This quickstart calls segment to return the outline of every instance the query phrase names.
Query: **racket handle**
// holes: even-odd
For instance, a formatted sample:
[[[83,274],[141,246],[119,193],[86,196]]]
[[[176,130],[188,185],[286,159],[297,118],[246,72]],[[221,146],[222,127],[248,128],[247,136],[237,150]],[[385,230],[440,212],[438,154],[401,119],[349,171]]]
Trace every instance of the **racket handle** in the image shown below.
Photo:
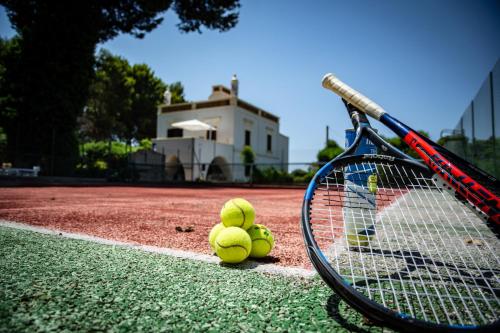
[[[324,76],[322,82],[323,87],[332,91],[344,99],[351,104],[357,107],[361,111],[376,119],[380,119],[380,118],[385,112],[383,108],[346,84],[333,75],[334,74],[329,73]]]

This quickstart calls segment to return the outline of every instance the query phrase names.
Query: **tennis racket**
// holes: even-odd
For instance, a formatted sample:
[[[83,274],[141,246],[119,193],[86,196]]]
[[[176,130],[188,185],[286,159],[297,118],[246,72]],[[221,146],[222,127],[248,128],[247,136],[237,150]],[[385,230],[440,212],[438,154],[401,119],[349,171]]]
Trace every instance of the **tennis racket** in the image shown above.
[[[494,200],[498,184],[496,179],[455,155],[438,146],[388,115],[377,105],[328,74],[323,81],[324,86],[337,92],[343,99],[356,131],[356,137],[352,145],[342,154],[322,167],[311,180],[304,197],[301,224],[307,251],[313,265],[326,283],[352,307],[376,323],[403,331],[498,331],[500,327],[500,269],[497,210]],[[372,129],[364,112],[384,122],[399,135],[422,157],[424,163],[416,161],[390,145]],[[367,139],[379,149],[377,154],[356,155],[362,142]],[[469,178],[489,179],[488,188],[478,183],[460,179],[464,175]],[[482,194],[475,193],[471,188],[478,189]],[[438,164],[437,157],[446,162]]]
[[[484,213],[488,220],[500,226],[500,198],[492,192],[500,190],[498,180],[479,169],[474,167],[470,163],[460,160],[461,165],[454,165],[447,156],[453,156],[457,161],[457,156],[423,136],[387,113],[384,109],[331,74],[326,74],[322,82],[324,87],[331,90],[370,116],[380,121],[400,137],[423,159],[425,163],[460,195],[467,199],[473,206]],[[465,167],[469,170],[470,175],[460,169]],[[490,182],[493,188],[491,189],[486,188]],[[483,184],[479,183],[483,179]]]

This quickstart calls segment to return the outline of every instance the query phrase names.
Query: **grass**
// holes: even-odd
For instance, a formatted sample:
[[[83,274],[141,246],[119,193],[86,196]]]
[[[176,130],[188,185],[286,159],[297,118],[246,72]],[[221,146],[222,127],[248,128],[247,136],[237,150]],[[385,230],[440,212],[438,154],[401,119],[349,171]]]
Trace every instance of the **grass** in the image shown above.
[[[342,302],[318,278],[307,280],[266,275],[241,269],[236,266],[222,266],[110,246],[8,228],[0,227],[0,332],[99,331],[124,332],[207,331],[244,332],[343,331],[382,331],[379,327],[365,326],[361,317]]]

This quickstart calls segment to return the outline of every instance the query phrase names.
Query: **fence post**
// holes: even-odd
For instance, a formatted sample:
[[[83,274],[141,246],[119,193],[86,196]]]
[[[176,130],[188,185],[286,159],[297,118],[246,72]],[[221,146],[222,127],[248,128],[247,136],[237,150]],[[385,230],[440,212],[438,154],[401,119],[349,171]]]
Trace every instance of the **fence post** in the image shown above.
[[[250,164],[250,184],[252,187],[253,183],[253,172],[254,164],[252,164],[254,163]]]

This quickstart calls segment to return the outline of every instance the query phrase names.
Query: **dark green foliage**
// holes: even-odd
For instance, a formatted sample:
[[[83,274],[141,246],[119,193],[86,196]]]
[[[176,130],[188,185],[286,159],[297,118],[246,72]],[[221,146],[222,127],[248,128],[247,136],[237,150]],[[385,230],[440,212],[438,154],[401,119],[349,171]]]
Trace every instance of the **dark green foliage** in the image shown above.
[[[93,140],[111,140],[113,136],[117,137],[124,132],[124,124],[120,123],[121,118],[131,114],[132,104],[133,81],[130,77],[130,66],[128,61],[118,56],[114,56],[105,50],[101,50],[97,59],[95,77],[90,87],[90,95],[84,112],[81,121],[81,130],[83,138]]]
[[[155,77],[153,72],[146,64],[138,64],[131,66],[126,59],[113,55],[106,50],[101,50],[97,59],[95,78],[91,84],[89,100],[82,116],[79,120],[80,126],[80,134],[83,141],[90,140],[103,140],[120,139],[131,144],[132,140],[140,141],[145,138],[155,137],[156,131],[157,105],[161,104],[166,86],[161,79]],[[183,100],[183,88],[179,81],[172,85],[176,91],[171,96],[177,100]]]
[[[253,178],[253,174],[256,170],[256,168],[254,164],[256,155],[255,154],[251,146],[244,146],[244,147],[240,153],[241,161],[245,164],[244,169],[245,176],[248,177]]]
[[[244,164],[253,164],[255,161],[255,154],[253,150],[250,146],[245,146],[242,150],[240,154],[241,159]]]
[[[78,157],[78,148],[75,134],[76,120],[85,102],[92,71],[94,47],[97,42],[97,36],[87,31],[95,29],[93,20],[85,15],[85,7],[82,3],[33,1],[29,2],[13,1],[0,1],[6,8],[12,24],[19,35],[19,52],[17,61],[7,68],[7,76],[14,79],[12,83],[16,114],[5,128],[8,140],[8,153],[16,167],[29,167],[41,163],[42,172],[70,175]]]
[[[79,176],[94,177],[108,177],[112,169],[115,173],[121,170],[126,169],[127,165],[127,148],[125,144],[120,142],[93,141],[84,144],[81,148],[81,161],[77,166],[77,173]]]
[[[498,158],[500,150],[500,139],[495,140],[491,137],[483,140],[477,138],[472,142],[465,144],[462,140],[462,145],[467,147],[465,147],[467,154],[466,156],[461,155],[472,163],[476,165],[476,166],[492,175],[498,179],[500,179],[500,170]]]
[[[278,167],[255,164],[255,154],[253,150],[250,146],[245,146],[241,152],[240,155],[242,161],[245,165],[245,175],[249,178],[251,182],[265,184],[278,184],[301,183],[309,182],[315,172],[312,167],[308,172],[298,169],[293,171],[291,174]]]
[[[294,184],[295,183],[309,183],[312,178],[317,170],[317,168],[314,168],[310,167],[307,172],[306,170],[300,169],[293,170],[290,175],[292,176]]]
[[[182,1],[175,1],[174,8],[181,21],[177,26],[181,31],[188,32],[196,31],[201,32],[201,26],[205,26],[210,29],[216,29],[222,32],[232,28],[238,23],[238,8],[240,7],[239,0],[184,0]]]
[[[16,115],[16,102],[14,94],[15,88],[15,81],[14,72],[10,68],[18,67],[18,60],[20,52],[19,38],[4,39],[0,38],[0,124],[9,124]]]
[[[139,145],[140,143],[139,149],[150,150],[152,150],[152,141],[150,139],[146,138],[141,140],[140,139]]]
[[[168,86],[168,87],[172,95],[171,98],[171,104],[185,103],[186,101],[184,95],[184,88],[181,82],[175,82],[169,85]]]
[[[392,137],[388,138],[384,137],[385,140],[393,146],[398,149],[405,153],[414,158],[420,159],[420,158],[416,152],[412,149],[399,137]],[[426,131],[420,130],[417,132],[419,133],[426,137],[429,137],[429,135]]]
[[[139,146],[131,147],[122,142],[112,141],[93,141],[85,143],[80,147],[81,151],[81,156],[80,163],[77,165],[76,172],[77,176],[108,178],[113,178],[119,180],[125,180],[130,176],[128,168],[128,154],[143,149],[151,150],[152,142],[147,139],[142,139]]]
[[[5,133],[2,127],[0,127],[0,163],[5,162],[6,162],[7,158],[6,154],[7,138]]]
[[[124,32],[140,38],[158,26],[163,21],[160,15],[169,9],[172,4],[180,19],[179,30],[184,31],[200,31],[201,26],[224,31],[234,26],[237,22],[238,1],[224,0],[217,1],[165,0],[154,1],[140,0],[121,0],[33,1],[0,0],[0,5],[5,7],[11,23],[18,34],[15,61],[3,63],[4,75],[10,81],[9,94],[1,94],[2,98],[9,96],[9,109],[1,110],[3,119],[6,113],[11,115],[7,121],[1,120],[7,136],[7,155],[16,167],[29,167],[39,164],[44,174],[71,175],[78,160],[77,118],[81,115],[89,93],[89,87],[93,77],[94,55],[96,46]],[[131,127],[123,129],[130,137]]]
[[[496,142],[493,137],[481,140],[479,139],[472,140],[462,134],[453,135],[441,137],[438,141],[438,143],[457,155],[469,161],[498,179],[500,179],[500,163],[498,157],[500,154],[500,139],[496,139]]]
[[[326,163],[328,162],[340,154],[344,151],[334,140],[328,140],[327,146],[318,152],[317,156],[318,162],[322,163]]]
[[[272,166],[268,167],[263,166],[261,169],[257,168],[254,168],[253,173],[252,181],[255,183],[260,183],[264,184],[268,183],[275,184],[281,184],[279,183],[285,184],[292,183],[294,179],[292,176],[285,171],[276,168]]]
[[[0,163],[5,162],[9,162],[7,155],[7,136],[6,129],[10,127],[16,116],[14,89],[13,85],[15,81],[12,76],[14,73],[7,69],[16,65],[19,54],[19,38],[13,38],[9,40],[0,38]]]
[[[133,88],[131,98],[131,114],[127,117],[121,120],[126,125],[125,128],[124,138],[130,142],[133,139],[140,140],[146,138],[151,138],[156,137],[157,107],[162,103],[163,98],[163,94],[166,90],[166,86],[161,79],[156,77],[151,69],[145,64],[136,64],[131,67],[131,79]],[[177,86],[177,90],[183,90],[182,86],[178,81]],[[174,95],[178,99],[178,95]]]

